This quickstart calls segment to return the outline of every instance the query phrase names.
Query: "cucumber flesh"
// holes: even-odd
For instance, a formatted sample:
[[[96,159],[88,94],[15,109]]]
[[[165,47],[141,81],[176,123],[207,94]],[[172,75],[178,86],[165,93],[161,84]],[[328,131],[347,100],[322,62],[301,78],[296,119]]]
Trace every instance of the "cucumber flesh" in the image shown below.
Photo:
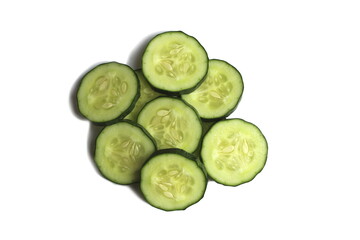
[[[207,179],[205,174],[201,168],[197,163],[194,156],[179,149],[169,149],[165,150],[161,150],[153,155],[142,169],[140,186],[143,194],[148,203],[155,207],[168,211],[177,210],[183,210],[199,201],[204,195],[207,184]]]
[[[146,103],[152,100],[157,97],[162,95],[162,94],[153,90],[145,78],[143,74],[141,69],[139,69],[135,71],[140,83],[140,96],[136,103],[135,107],[134,108],[125,118],[131,120],[136,121],[137,117],[138,114]]]
[[[199,117],[195,110],[179,98],[167,97],[159,97],[146,104],[138,116],[137,122],[145,128],[154,138],[157,144],[157,149],[179,148],[191,153],[195,151],[200,141],[202,133],[202,125]]]
[[[134,71],[129,66],[115,62],[110,62],[108,63],[100,64],[87,73],[82,80],[77,95],[78,105],[80,111],[86,118],[95,123],[106,125],[113,123],[125,117],[134,107],[136,102],[139,97],[139,86],[138,79]]]
[[[260,129],[253,124],[240,119],[228,119],[217,122],[213,125],[204,137],[201,152],[201,158],[209,176],[219,183],[230,186],[236,186],[252,180],[263,168],[266,162],[268,149],[267,141],[266,140]]]
[[[208,73],[205,79],[197,89],[190,93],[182,95],[182,99],[184,100],[194,107],[198,112],[201,118],[208,119],[216,119],[229,116],[236,108],[241,98],[243,91],[243,82],[241,74],[237,70],[237,69],[228,63],[222,60],[213,59],[209,61],[209,68]]]
[[[206,51],[202,46],[195,38],[180,31],[173,31],[159,34],[152,39],[146,48],[142,58],[142,68],[145,76],[152,86],[162,91],[175,93],[180,92],[189,92],[195,89],[200,84],[207,72],[208,66],[208,57]]]
[[[119,184],[129,184],[140,181],[140,170],[144,163],[148,158],[156,149],[155,142],[147,132],[139,125],[134,122],[126,120],[123,120],[115,124],[105,127],[99,135],[96,141],[95,162],[99,170],[106,179]]]

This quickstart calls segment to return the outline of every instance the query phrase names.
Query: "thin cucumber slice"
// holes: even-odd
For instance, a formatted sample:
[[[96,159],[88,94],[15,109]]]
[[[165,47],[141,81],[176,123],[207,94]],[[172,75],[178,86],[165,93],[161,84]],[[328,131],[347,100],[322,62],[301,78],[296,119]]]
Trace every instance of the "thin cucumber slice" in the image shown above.
[[[171,31],[162,33],[156,36],[151,40],[146,48],[142,58],[142,68],[145,76],[152,86],[158,89],[158,90],[173,93],[184,92],[190,92],[197,88],[206,75],[208,67],[208,56],[205,50],[199,42],[195,38],[180,31]]]
[[[183,210],[196,203],[203,198],[207,184],[207,179],[205,174],[202,169],[198,164],[194,156],[180,149],[167,149],[156,152],[147,162],[142,169],[140,187],[143,194],[148,203],[157,208],[168,211],[179,210]]]
[[[195,151],[200,141],[202,133],[202,125],[199,117],[195,110],[179,98],[169,97],[158,97],[144,106],[138,116],[137,122],[145,128],[154,138],[157,144],[157,149],[179,148],[191,153]]]
[[[129,66],[115,62],[110,62],[108,63],[100,64],[88,72],[82,79],[77,95],[79,110],[86,118],[95,123],[103,125],[109,125],[125,117],[134,107],[136,102],[140,95],[138,78],[133,70]]]
[[[144,105],[155,98],[162,95],[161,93],[154,91],[145,78],[143,74],[141,69],[135,70],[135,74],[136,73],[140,83],[140,98],[138,99],[134,108],[125,118],[131,120],[136,121],[137,117],[138,114]]]
[[[105,127],[99,135],[96,141],[95,162],[99,170],[106,179],[119,184],[129,184],[140,181],[140,171],[142,166],[149,157],[156,149],[155,143],[151,136],[141,126],[134,122],[126,120],[123,120],[115,124]]]
[[[226,119],[218,122],[213,125],[205,136],[203,140],[201,152],[201,158],[209,176],[219,183],[230,186],[236,186],[252,180],[263,168],[266,162],[268,149],[267,141],[261,131],[253,124],[240,119]]]
[[[182,99],[184,100],[194,107],[198,112],[201,118],[208,119],[215,119],[229,116],[236,108],[242,96],[244,86],[241,74],[237,70],[237,69],[228,63],[222,60],[213,59],[209,61],[209,68],[208,73],[205,79],[199,87],[191,93],[182,95]]]

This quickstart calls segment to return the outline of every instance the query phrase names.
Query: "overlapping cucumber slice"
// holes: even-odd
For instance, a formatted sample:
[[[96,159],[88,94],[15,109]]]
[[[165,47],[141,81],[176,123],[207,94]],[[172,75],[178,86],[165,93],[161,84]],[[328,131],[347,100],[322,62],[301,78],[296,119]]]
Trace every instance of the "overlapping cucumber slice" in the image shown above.
[[[156,36],[151,40],[146,48],[142,58],[142,68],[145,76],[152,86],[161,91],[173,93],[184,93],[193,91],[200,84],[207,72],[208,66],[208,56],[205,50],[199,42],[195,38],[180,31],[169,31]]]
[[[182,99],[184,100],[194,107],[198,112],[201,118],[208,119],[217,119],[229,116],[236,108],[242,96],[244,86],[241,74],[237,70],[237,69],[228,63],[222,60],[213,59],[209,61],[209,69],[206,78],[199,87],[191,93],[182,95]]]
[[[98,65],[87,73],[83,78],[79,87],[77,95],[79,110],[86,118],[95,123],[106,125],[111,124],[125,117],[134,107],[139,97],[139,84],[138,79],[134,71],[127,65],[115,62],[111,62]]]
[[[157,144],[158,149],[179,148],[184,150],[190,153],[194,152],[199,144],[202,134],[202,126],[201,121],[197,113],[194,109],[179,98],[169,97],[159,97],[146,104],[138,116],[137,122],[145,128],[154,138]]]
[[[140,184],[141,190],[145,198],[152,206],[168,211],[179,210],[183,210],[199,201],[204,195],[207,184],[207,179],[205,174],[196,159],[196,157],[180,149],[167,149],[165,150],[161,150],[154,154],[144,166],[141,172],[141,180]]]

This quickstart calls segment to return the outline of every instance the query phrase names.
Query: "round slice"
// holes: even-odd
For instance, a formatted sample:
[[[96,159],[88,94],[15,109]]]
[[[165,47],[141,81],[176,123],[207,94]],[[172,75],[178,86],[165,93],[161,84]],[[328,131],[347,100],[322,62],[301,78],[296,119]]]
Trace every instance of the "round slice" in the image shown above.
[[[156,149],[155,142],[147,132],[139,125],[134,122],[126,120],[123,120],[115,124],[105,127],[99,135],[96,141],[95,160],[96,165],[104,177],[113,182],[120,184],[129,184],[140,181],[140,171],[142,166],[149,157]]]
[[[83,78],[79,87],[77,95],[78,104],[81,114],[94,123],[106,125],[111,124],[123,118],[133,109],[140,94],[138,78],[133,70],[129,66],[115,62],[110,62],[108,63],[100,64],[88,72]]]
[[[142,68],[145,76],[152,86],[162,91],[175,93],[180,92],[191,92],[200,84],[207,72],[208,66],[208,56],[205,50],[199,42],[195,38],[180,31],[163,32],[156,36],[151,40],[146,48],[142,58]]]
[[[215,119],[229,116],[236,108],[242,96],[244,86],[241,74],[237,70],[237,69],[228,63],[222,60],[213,59],[209,61],[209,68],[208,73],[205,79],[199,87],[191,93],[182,95],[182,99],[184,100],[194,107],[198,112],[201,118],[208,119]]]
[[[199,117],[195,110],[179,98],[169,97],[158,97],[144,106],[138,116],[137,122],[145,128],[154,138],[157,144],[157,149],[179,148],[191,153],[195,151],[200,141],[202,133],[202,125]]]
[[[198,165],[194,156],[179,149],[169,149],[165,150],[161,150],[152,156],[142,169],[140,186],[143,194],[148,203],[157,208],[168,211],[177,210],[182,210],[196,203],[203,198],[207,184],[207,179],[205,174],[199,165]]]
[[[148,102],[161,95],[163,95],[162,94],[153,90],[147,81],[144,77],[144,76],[141,69],[139,69],[134,72],[136,73],[140,83],[140,98],[138,99],[134,108],[125,118],[125,119],[134,120],[134,122],[137,118],[137,116],[140,111],[144,105]]]
[[[201,157],[207,172],[215,181],[224,185],[235,186],[251,181],[263,168],[266,162],[268,149],[267,141],[261,131],[253,124],[240,119],[227,119],[215,123],[206,134],[203,140],[201,153]]]

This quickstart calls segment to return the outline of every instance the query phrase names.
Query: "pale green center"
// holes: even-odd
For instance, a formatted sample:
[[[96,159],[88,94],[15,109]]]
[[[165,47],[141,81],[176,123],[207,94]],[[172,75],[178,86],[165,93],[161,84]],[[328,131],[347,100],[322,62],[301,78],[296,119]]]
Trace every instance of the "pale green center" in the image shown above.
[[[195,59],[194,55],[189,51],[187,51],[184,45],[175,42],[164,46],[156,62],[155,63],[155,68],[156,72],[160,75],[165,75],[175,80],[181,79],[181,76],[186,76],[190,75],[195,72],[196,67],[194,63]]]
[[[216,151],[214,156],[215,162],[215,166],[220,170],[226,169],[232,171],[242,169],[252,161],[254,157],[254,150],[253,150],[255,146],[254,142],[239,135],[233,133],[226,138],[222,138],[218,140],[217,147],[218,150]]]
[[[185,195],[191,194],[192,190],[192,186],[194,185],[194,178],[186,173],[182,168],[175,164],[173,164],[167,168],[162,169],[157,173],[155,178],[154,183],[158,192],[159,192],[164,196],[171,199],[180,200],[181,197]]]
[[[93,106],[96,109],[102,109],[107,110],[112,108],[119,103],[120,98],[127,92],[128,88],[128,83],[123,80],[114,72],[110,72],[96,79],[93,85],[88,94],[88,99],[89,105]]]
[[[151,118],[148,128],[151,133],[156,141],[159,149],[177,147],[182,145],[184,140],[184,135],[183,130],[187,129],[187,125],[186,116],[182,116],[177,114],[173,111],[169,109],[162,108],[157,111],[155,116]]]
[[[107,145],[105,149],[105,156],[108,161],[112,167],[118,168],[121,172],[125,172],[131,169],[136,169],[141,166],[142,162],[140,161],[142,153],[144,149],[141,143],[133,141],[129,138],[125,138],[115,137]]]
[[[212,74],[207,76],[205,80],[192,94],[194,99],[203,104],[207,104],[211,107],[217,108],[223,106],[224,102],[229,95],[233,88],[232,82],[229,82],[226,76],[220,73],[216,74]]]

